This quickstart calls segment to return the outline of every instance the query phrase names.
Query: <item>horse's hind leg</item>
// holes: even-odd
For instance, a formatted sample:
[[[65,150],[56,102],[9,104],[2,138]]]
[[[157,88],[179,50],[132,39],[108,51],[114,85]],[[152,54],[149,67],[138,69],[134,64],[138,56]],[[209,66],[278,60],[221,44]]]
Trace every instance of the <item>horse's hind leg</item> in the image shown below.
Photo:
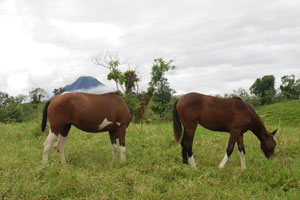
[[[183,162],[184,164],[188,164],[188,160],[189,162],[193,168],[196,168],[196,166],[193,155],[192,148],[194,136],[197,125],[197,124],[195,125],[185,126],[184,130],[184,134],[181,142],[182,150],[182,154]]]
[[[51,130],[51,128],[48,135],[48,136],[45,141],[44,143],[43,158],[43,162],[48,162],[48,156],[50,149],[54,142],[57,137]]]
[[[241,135],[238,139],[237,141],[239,153],[240,153],[241,167],[242,169],[246,169],[245,156],[245,150],[243,140],[243,135]]]
[[[113,161],[115,161],[117,157],[117,143],[116,145],[117,133],[114,131],[109,131],[111,143],[112,145],[112,149]]]
[[[119,140],[120,148],[120,152],[121,162],[124,162],[125,160],[125,141],[126,127],[124,126],[122,127],[120,127],[118,131],[116,132],[118,132]]]
[[[57,147],[59,152],[60,158],[62,165],[64,165],[65,167],[66,164],[64,152],[64,147],[67,136],[62,136],[60,133],[58,137],[58,142]]]
[[[57,148],[59,152],[60,158],[62,165],[66,166],[66,164],[64,152],[65,141],[66,141],[68,133],[71,127],[71,124],[66,124],[68,125],[65,125],[61,131],[60,135],[59,133],[58,139]]]

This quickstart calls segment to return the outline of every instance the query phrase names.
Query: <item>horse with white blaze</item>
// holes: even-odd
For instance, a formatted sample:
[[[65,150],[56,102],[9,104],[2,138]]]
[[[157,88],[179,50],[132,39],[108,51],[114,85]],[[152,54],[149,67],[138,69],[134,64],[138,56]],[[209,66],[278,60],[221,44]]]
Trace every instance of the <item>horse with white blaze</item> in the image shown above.
[[[131,120],[131,114],[123,98],[116,92],[101,94],[91,94],[79,92],[65,92],[50,99],[44,106],[42,124],[42,132],[46,129],[47,117],[49,118],[50,128],[49,134],[44,143],[43,157],[43,161],[47,162],[50,148],[58,136],[57,148],[59,152],[61,162],[64,166],[66,164],[64,152],[64,145],[72,124],[73,125],[82,131],[95,133],[98,132],[109,132],[112,146],[113,158],[116,161],[117,147],[116,140],[119,139],[121,162],[125,161],[125,138],[126,130]]]

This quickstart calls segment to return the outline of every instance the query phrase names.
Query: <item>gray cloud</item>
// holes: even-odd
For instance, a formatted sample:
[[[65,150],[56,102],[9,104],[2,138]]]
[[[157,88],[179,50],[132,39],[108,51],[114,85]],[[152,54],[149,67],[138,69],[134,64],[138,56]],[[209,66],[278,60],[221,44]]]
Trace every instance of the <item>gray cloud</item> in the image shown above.
[[[294,74],[300,79],[300,68],[298,58],[300,54],[300,2],[296,0],[292,1],[275,0],[257,1],[170,1],[139,1],[135,0],[123,1],[114,0],[105,2],[101,1],[43,1],[33,0],[16,2],[15,7],[15,13],[4,9],[3,16],[14,17],[22,22],[22,32],[31,43],[38,45],[32,53],[41,53],[31,57],[39,60],[40,67],[30,68],[34,64],[30,60],[23,63],[27,71],[28,78],[22,92],[34,87],[42,87],[50,91],[70,83],[81,75],[89,75],[94,76],[106,84],[113,86],[106,78],[107,70],[92,63],[91,57],[102,51],[116,51],[124,59],[128,58],[132,67],[136,68],[141,78],[141,88],[145,89],[150,79],[150,71],[154,58],[175,59],[175,63],[178,67],[175,73],[168,75],[171,86],[179,93],[194,91],[212,94],[229,92],[240,87],[249,88],[256,78],[269,74],[275,74],[278,86],[280,81],[280,77],[287,74]],[[1,72],[0,89],[13,93],[13,89],[5,79],[11,72]],[[127,66],[123,66],[121,70],[126,70]],[[0,62],[1,68],[6,64]]]

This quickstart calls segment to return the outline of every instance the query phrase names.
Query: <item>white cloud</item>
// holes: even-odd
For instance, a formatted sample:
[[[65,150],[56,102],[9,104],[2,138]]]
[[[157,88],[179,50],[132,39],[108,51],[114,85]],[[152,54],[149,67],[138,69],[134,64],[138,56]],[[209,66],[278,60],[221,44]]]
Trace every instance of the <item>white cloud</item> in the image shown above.
[[[41,87],[51,91],[56,88],[69,84],[82,75],[94,76],[104,83],[113,86],[112,82],[106,81],[107,69],[92,64],[91,57],[102,51],[117,51],[122,59],[129,59],[133,69],[136,65],[141,79],[141,88],[145,89],[150,79],[150,71],[154,58],[162,57],[166,60],[175,58],[175,63],[178,67],[175,73],[168,75],[171,86],[179,93],[194,91],[212,94],[229,92],[240,87],[248,89],[256,78],[269,74],[275,75],[279,87],[280,77],[287,74],[293,74],[300,79],[299,57],[300,53],[300,2],[296,0],[292,1],[277,0],[255,1],[176,1],[139,1],[135,0],[123,1],[114,0],[105,2],[96,0],[86,1],[81,0],[73,1],[5,0],[0,2],[0,56],[0,91],[5,91],[13,95],[20,93],[26,93],[36,87]],[[125,65],[121,70],[127,70]]]

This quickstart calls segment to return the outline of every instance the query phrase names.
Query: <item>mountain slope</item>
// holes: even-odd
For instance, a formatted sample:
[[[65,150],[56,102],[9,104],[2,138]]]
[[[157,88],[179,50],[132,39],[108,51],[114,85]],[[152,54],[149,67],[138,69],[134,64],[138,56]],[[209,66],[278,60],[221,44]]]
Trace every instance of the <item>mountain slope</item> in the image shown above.
[[[90,76],[81,76],[73,83],[69,85],[65,86],[65,90],[68,91],[86,90],[87,90],[101,86],[104,86],[104,84],[100,82],[95,78]]]

